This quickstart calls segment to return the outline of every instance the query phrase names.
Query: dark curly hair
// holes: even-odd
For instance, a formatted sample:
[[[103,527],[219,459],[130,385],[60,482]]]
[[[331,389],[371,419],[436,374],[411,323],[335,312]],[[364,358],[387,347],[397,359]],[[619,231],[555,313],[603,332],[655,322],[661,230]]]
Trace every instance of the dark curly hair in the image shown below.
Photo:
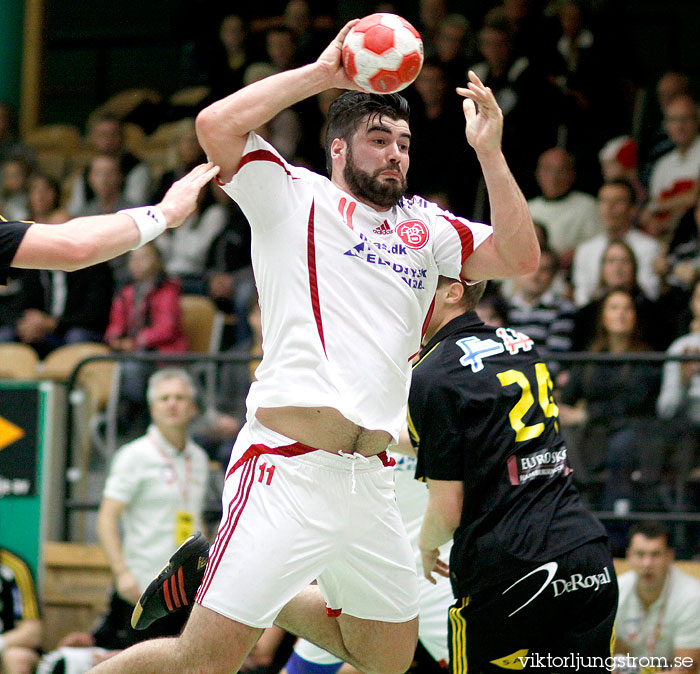
[[[326,168],[330,176],[332,167],[330,149],[333,140],[339,138],[348,142],[356,130],[360,121],[366,117],[372,115],[385,116],[393,120],[402,120],[409,121],[410,109],[408,102],[404,97],[398,94],[383,95],[356,91],[347,91],[339,96],[330,106],[326,134]]]

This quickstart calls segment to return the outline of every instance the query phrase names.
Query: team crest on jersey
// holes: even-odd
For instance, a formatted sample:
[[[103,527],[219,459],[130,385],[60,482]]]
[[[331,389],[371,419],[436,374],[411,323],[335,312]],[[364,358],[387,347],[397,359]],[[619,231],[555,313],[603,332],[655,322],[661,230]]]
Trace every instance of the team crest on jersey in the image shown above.
[[[396,229],[396,233],[406,246],[412,249],[419,249],[425,246],[429,237],[429,231],[426,225],[421,220],[408,220],[399,224]]]

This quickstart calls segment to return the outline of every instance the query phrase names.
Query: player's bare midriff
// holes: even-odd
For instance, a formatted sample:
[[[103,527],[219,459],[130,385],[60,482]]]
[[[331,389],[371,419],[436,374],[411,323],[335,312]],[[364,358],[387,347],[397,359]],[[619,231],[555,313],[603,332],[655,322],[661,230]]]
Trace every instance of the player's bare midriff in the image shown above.
[[[335,453],[339,451],[350,453],[356,452],[366,456],[373,456],[386,450],[391,440],[391,435],[387,431],[365,429],[348,420],[337,410],[327,407],[290,407],[258,408],[255,416],[267,428],[309,446]]]

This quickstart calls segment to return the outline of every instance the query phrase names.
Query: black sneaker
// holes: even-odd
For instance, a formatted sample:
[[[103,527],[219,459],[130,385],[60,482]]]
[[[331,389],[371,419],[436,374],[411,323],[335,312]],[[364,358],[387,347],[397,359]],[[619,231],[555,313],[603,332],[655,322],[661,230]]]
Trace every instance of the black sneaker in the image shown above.
[[[156,620],[193,604],[196,593],[203,578],[208,560],[209,545],[202,533],[197,532],[191,536],[177,549],[163,569],[142,594],[134,609],[131,619],[131,626],[138,630],[146,629]]]

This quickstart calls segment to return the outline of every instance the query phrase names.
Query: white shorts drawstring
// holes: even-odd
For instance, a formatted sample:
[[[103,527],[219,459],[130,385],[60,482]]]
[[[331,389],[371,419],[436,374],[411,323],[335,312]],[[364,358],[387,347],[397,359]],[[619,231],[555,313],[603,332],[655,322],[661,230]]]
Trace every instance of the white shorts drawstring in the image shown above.
[[[352,460],[351,469],[351,494],[356,494],[356,482],[355,469],[356,461],[359,459],[363,460],[365,463],[369,463],[369,457],[366,456],[359,453],[348,453],[338,449],[338,454],[344,458],[350,459]]]

